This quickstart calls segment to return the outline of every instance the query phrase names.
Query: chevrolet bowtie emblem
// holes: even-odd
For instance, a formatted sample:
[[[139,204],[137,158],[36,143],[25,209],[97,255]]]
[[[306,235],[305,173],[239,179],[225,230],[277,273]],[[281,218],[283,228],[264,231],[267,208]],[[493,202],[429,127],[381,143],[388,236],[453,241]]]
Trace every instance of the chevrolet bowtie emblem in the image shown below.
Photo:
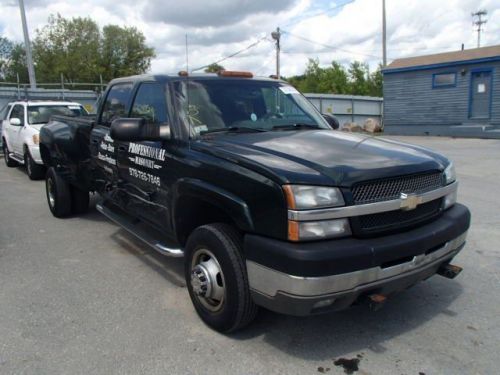
[[[413,194],[401,193],[400,197],[401,201],[400,207],[401,209],[406,211],[415,209],[418,205],[422,203],[422,197],[420,197],[415,194]]]

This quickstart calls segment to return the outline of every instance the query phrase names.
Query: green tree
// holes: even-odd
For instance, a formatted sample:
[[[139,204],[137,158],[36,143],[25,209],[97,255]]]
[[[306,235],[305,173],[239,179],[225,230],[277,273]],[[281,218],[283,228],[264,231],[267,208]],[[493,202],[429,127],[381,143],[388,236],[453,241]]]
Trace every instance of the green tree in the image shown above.
[[[103,28],[101,47],[101,59],[102,75],[105,80],[110,80],[116,77],[143,73],[149,70],[150,66],[151,60],[155,55],[153,48],[146,46],[144,34],[134,27],[122,27],[114,25],[108,25]]]
[[[134,27],[123,27],[112,25],[105,26],[101,32],[96,22],[89,18],[74,18],[70,19],[53,15],[49,17],[48,24],[36,32],[33,50],[37,78],[38,82],[58,82],[62,73],[65,80],[71,82],[98,82],[101,74],[104,80],[110,80],[119,76],[145,73],[150,67],[151,60],[154,56],[154,50],[146,45],[144,35]]]
[[[225,69],[223,66],[216,63],[213,63],[203,70],[207,73],[217,73],[222,70],[226,70]]]
[[[370,74],[368,64],[357,61],[352,62],[347,70],[344,66],[333,60],[330,66],[320,67],[318,59],[309,59],[304,74],[287,78],[288,82],[295,86],[300,91],[306,93],[325,93],[342,94],[363,95],[382,96],[382,83],[383,79],[380,66],[376,71]]]
[[[26,83],[29,81],[26,63],[26,55],[24,47],[21,43],[15,43],[3,37],[0,37],[0,80],[10,82],[17,82],[18,76],[21,83]]]
[[[36,69],[37,81],[42,82],[56,82],[60,80],[60,75],[63,74],[65,79],[71,82],[79,81],[92,82],[97,81],[99,74],[99,49],[100,35],[98,25],[89,18],[79,18],[67,19],[58,15],[49,17],[48,24],[41,29],[37,30],[33,45],[33,52]]]

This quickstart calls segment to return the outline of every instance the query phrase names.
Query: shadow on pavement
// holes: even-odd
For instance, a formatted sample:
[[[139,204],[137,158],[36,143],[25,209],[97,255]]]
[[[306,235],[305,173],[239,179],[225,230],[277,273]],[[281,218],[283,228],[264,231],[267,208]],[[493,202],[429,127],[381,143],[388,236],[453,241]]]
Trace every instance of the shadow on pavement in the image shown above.
[[[310,360],[325,360],[337,358],[349,353],[356,352],[361,355],[366,351],[381,353],[387,351],[384,342],[391,339],[416,329],[438,315],[443,314],[450,316],[456,316],[455,312],[449,309],[450,304],[463,292],[462,286],[458,282],[442,279],[437,275],[416,285],[412,288],[389,299],[383,308],[374,312],[364,305],[356,306],[344,311],[308,317],[291,317],[267,311],[262,309],[256,321],[246,329],[233,335],[233,339],[240,340],[252,339],[257,336],[262,336],[264,342],[292,356]]]

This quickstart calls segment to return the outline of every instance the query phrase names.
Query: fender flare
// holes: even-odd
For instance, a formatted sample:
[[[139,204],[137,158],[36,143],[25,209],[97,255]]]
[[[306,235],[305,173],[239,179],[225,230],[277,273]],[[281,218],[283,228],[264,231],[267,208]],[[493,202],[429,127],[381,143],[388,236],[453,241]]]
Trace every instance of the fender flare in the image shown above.
[[[177,209],[179,201],[183,198],[190,197],[204,201],[219,208],[227,214],[235,222],[239,229],[250,232],[254,230],[254,223],[248,205],[239,197],[234,194],[202,180],[190,178],[182,178],[173,187],[173,217],[174,229],[176,230],[175,225],[177,214]]]

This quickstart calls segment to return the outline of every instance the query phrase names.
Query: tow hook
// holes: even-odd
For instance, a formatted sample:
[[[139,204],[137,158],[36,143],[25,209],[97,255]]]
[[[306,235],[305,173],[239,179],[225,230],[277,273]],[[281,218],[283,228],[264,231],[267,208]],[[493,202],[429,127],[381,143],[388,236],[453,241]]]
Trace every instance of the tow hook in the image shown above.
[[[373,294],[368,296],[368,302],[370,310],[375,311],[377,311],[382,308],[385,303],[387,299],[387,297],[381,294]]]
[[[448,264],[444,265],[443,265],[438,269],[437,274],[450,279],[454,279],[462,270],[464,268],[455,265]]]

